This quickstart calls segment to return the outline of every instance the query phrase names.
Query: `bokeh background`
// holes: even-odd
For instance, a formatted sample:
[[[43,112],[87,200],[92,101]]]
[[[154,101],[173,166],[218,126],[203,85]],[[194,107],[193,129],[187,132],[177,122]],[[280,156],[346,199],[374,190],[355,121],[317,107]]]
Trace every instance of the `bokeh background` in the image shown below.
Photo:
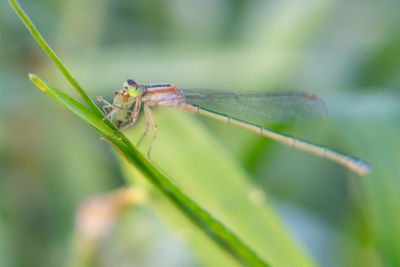
[[[20,0],[21,4],[46,39],[92,99],[99,94],[111,101],[113,93],[128,77],[145,84],[171,82],[182,88],[206,88],[261,91],[306,91],[324,98],[330,115],[322,120],[292,125],[271,125],[272,129],[325,145],[371,162],[372,173],[364,177],[357,176],[339,165],[287,147],[237,127],[179,111],[159,108],[153,111],[160,128],[153,152],[153,160],[175,183],[236,233],[275,266],[284,266],[299,259],[299,265],[336,266],[400,266],[400,99],[398,91],[400,84],[400,2],[395,0],[369,1],[310,0],[306,1],[179,0],[115,1],[106,0],[34,1]],[[24,27],[6,1],[1,1],[0,9],[0,266],[234,266],[238,264],[230,255],[216,246],[122,159],[84,123],[31,84],[26,74],[33,72],[58,88],[78,98],[74,91]],[[109,216],[109,226],[97,238],[91,238],[80,231],[76,216],[78,208],[90,197],[109,194],[128,184],[134,183],[137,196],[144,194],[143,200]],[[279,250],[279,240],[271,240],[271,232],[280,232],[291,251]],[[135,142],[143,129],[143,120],[127,133]],[[103,219],[94,212],[93,225]],[[145,151],[150,139],[140,148]]]

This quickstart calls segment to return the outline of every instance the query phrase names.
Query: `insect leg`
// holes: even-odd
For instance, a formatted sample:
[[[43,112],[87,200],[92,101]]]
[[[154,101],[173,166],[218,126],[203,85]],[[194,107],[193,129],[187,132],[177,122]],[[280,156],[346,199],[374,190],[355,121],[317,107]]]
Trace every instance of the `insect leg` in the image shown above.
[[[139,146],[143,140],[146,135],[147,135],[149,128],[149,116],[147,110],[148,103],[144,103],[145,122],[145,130],[138,142],[137,145],[138,148]]]
[[[146,105],[144,106],[145,112],[147,112],[151,120],[154,130],[154,135],[152,139],[151,143],[149,147],[147,155],[149,160],[151,161],[150,156],[150,152],[151,154],[152,147],[157,136],[158,128],[153,116],[150,109],[148,105]]]
[[[107,115],[103,117],[101,121],[103,121],[107,119],[107,118],[111,118],[114,113],[118,111],[119,111],[119,109],[115,107],[113,107],[110,112],[106,114]],[[105,110],[104,108],[103,106],[103,110]]]
[[[97,99],[98,101],[103,103],[104,104],[102,107],[103,112],[107,115],[106,116],[102,118],[102,121],[106,120],[106,119],[111,117],[114,113],[120,110],[129,111],[129,109],[124,109],[122,108],[118,105],[114,103],[112,103],[112,104],[107,101],[100,96],[98,96]],[[109,110],[110,109],[112,110]]]

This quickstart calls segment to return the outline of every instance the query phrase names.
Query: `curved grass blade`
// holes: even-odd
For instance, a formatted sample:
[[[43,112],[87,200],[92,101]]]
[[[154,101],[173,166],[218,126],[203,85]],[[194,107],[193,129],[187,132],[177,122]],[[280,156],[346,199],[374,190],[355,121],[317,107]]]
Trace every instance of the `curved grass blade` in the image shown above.
[[[82,98],[95,113],[99,115],[103,115],[101,111],[98,107],[90,98],[73,77],[65,66],[59,58],[49,46],[43,38],[32,22],[16,0],[9,0],[9,2],[12,7],[31,34],[39,44],[40,46],[45,52],[53,61],[66,78],[76,90]],[[111,122],[107,121],[106,124],[112,128],[114,128],[114,126]]]
[[[113,138],[114,134],[114,130],[101,121],[102,116],[98,115],[86,107],[67,95],[43,81],[33,73],[29,75],[32,82],[43,91],[58,101],[78,116],[103,136],[108,141],[113,145],[116,150],[138,169],[186,215],[192,222],[198,226],[209,236],[227,251],[245,265],[254,266],[269,266],[266,262],[261,259],[255,252],[246,245],[232,232],[221,223],[202,208],[172,183],[160,172],[135,148],[129,143]],[[124,137],[121,133],[119,136]]]
[[[46,83],[41,80],[40,78],[33,74],[29,74],[30,80],[40,89],[62,104],[91,126],[104,135],[111,137],[115,135],[115,131],[103,123],[101,122],[102,116],[99,116],[77,101]]]
[[[193,199],[204,208],[221,220],[227,226],[240,236],[243,241],[253,247],[260,256],[268,260],[272,266],[290,266],[307,267],[316,265],[311,255],[288,231],[277,215],[269,196],[257,187],[237,158],[221,144],[220,139],[202,123],[191,116],[174,109],[155,110],[159,129],[169,129],[161,134],[157,147],[153,154],[154,161],[162,163],[164,173],[174,173],[173,181]],[[176,208],[166,201],[164,197],[155,195],[154,188],[140,172],[120,159],[126,179],[130,179],[143,190],[149,190],[148,194],[155,197],[150,198],[148,204],[153,206],[178,233],[184,232],[194,250],[194,254],[202,261],[209,254],[215,253],[219,249],[203,238],[203,233],[199,233],[183,219],[179,220],[180,216]],[[138,140],[146,125],[142,122],[129,132],[131,140]],[[210,264],[208,260],[208,266],[232,266],[228,264]],[[192,142],[195,135],[196,142]],[[213,247],[214,251],[210,253]]]

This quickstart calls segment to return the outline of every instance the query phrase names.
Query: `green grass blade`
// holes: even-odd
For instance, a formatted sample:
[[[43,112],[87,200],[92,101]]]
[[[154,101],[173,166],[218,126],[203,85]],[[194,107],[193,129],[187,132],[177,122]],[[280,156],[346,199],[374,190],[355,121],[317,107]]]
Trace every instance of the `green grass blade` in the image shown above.
[[[114,135],[115,131],[103,123],[101,121],[102,116],[99,116],[77,101],[67,95],[44,82],[34,74],[29,74],[29,77],[33,83],[43,91],[58,101],[83,120],[102,134],[110,137]]]
[[[398,137],[400,128],[397,115],[391,115],[384,118],[376,117],[360,119],[356,122],[342,119],[338,126],[348,139],[352,147],[358,148],[370,161],[374,168],[372,173],[360,182],[361,196],[355,195],[358,199],[359,203],[363,210],[368,226],[372,229],[371,233],[371,241],[373,246],[375,246],[382,262],[382,266],[399,266],[400,260],[400,230],[399,226],[400,222],[400,196],[399,192],[400,184],[400,180],[398,175],[400,171],[399,161],[400,155],[400,149],[390,149],[400,147],[400,141]]]
[[[43,81],[34,74],[29,74],[30,78],[33,83],[42,90],[61,103],[96,130],[105,138],[131,163],[137,168],[159,189],[194,223],[202,229],[209,236],[226,250],[243,263],[252,266],[270,266],[255,254],[256,253],[246,245],[232,232],[216,219],[211,216],[207,211],[202,208],[172,183],[148,161],[144,157],[139,151],[126,141],[113,138],[114,130],[101,121],[102,117],[90,110],[86,107],[67,95]],[[118,137],[123,137],[120,133]]]
[[[314,261],[308,253],[290,233],[277,215],[270,197],[258,188],[251,179],[237,158],[221,144],[221,140],[206,126],[195,118],[196,114],[187,114],[175,109],[160,108],[154,111],[159,129],[166,129],[158,134],[157,147],[153,151],[152,157],[154,161],[160,164],[164,172],[172,174],[173,181],[201,206],[218,218],[256,251],[258,255],[268,260],[272,266],[300,266],[304,267],[315,266]],[[179,215],[175,208],[163,198],[154,193],[153,187],[141,173],[127,164],[122,159],[121,164],[126,178],[131,180],[142,189],[149,190],[149,196],[153,196],[150,203],[178,233],[184,232],[193,248],[194,253],[201,261],[205,261],[213,247],[216,254],[219,250],[199,233]],[[145,122],[139,122],[132,130],[127,133],[132,140],[138,140],[145,127]],[[232,132],[235,125],[226,125]],[[231,266],[228,262],[219,266]],[[221,259],[226,258],[219,254]],[[145,145],[142,151],[146,151]],[[148,144],[151,139],[147,138]]]
[[[66,78],[77,91],[81,96],[82,98],[95,113],[99,115],[103,113],[101,111],[97,106],[90,98],[80,86],[76,80],[72,76],[63,63],[49,46],[43,38],[27,15],[21,7],[16,0],[9,0],[9,2],[12,7],[26,27],[35,39],[46,53],[54,62]],[[111,123],[107,122],[109,126],[113,127]]]

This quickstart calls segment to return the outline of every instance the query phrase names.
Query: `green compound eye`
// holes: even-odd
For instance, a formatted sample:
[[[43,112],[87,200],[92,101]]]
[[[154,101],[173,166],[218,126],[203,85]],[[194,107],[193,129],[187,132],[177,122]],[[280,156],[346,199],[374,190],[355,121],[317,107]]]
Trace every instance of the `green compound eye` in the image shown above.
[[[143,94],[143,89],[139,87],[137,83],[134,81],[129,79],[125,81],[123,87],[128,92],[129,96],[134,97],[134,98],[138,97]]]
[[[135,98],[140,96],[140,94],[141,96],[143,92],[142,88],[132,87],[134,86],[129,86],[128,89],[128,93],[131,97],[135,97]]]

